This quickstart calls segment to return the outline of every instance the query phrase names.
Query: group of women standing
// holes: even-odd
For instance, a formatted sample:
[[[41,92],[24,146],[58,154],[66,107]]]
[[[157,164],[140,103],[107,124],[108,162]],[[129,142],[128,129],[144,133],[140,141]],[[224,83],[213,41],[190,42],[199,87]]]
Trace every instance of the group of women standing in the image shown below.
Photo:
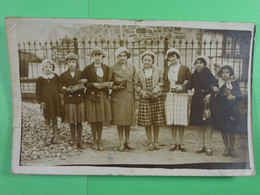
[[[145,128],[149,151],[160,149],[158,138],[160,125],[168,124],[171,128],[172,142],[169,150],[173,151],[178,149],[183,152],[187,151],[184,144],[184,130],[187,125],[199,126],[200,136],[200,145],[196,153],[206,152],[208,156],[212,155],[211,143],[213,126],[221,130],[225,147],[224,156],[237,157],[234,149],[236,126],[240,120],[236,101],[242,97],[237,82],[231,77],[235,74],[230,66],[223,66],[219,71],[219,79],[215,78],[207,67],[209,59],[205,56],[198,56],[193,63],[196,69],[192,75],[188,66],[180,64],[180,52],[174,48],[169,48],[164,58],[169,62],[163,73],[155,65],[155,54],[149,50],[142,54],[141,59],[143,66],[137,71],[134,65],[129,64],[130,52],[122,46],[116,50],[117,63],[110,67],[102,63],[102,59],[106,56],[101,48],[97,47],[92,50],[93,63],[85,67],[83,71],[76,70],[78,59],[76,54],[70,53],[65,59],[68,69],[58,77],[53,71],[55,67],[51,60],[43,61],[42,65],[43,75],[39,77],[36,86],[36,93],[45,117],[45,121],[48,138],[46,144],[57,143],[57,116],[63,113],[63,121],[70,124],[72,147],[86,148],[81,139],[82,133],[82,122],[90,122],[93,138],[92,149],[97,150],[103,150],[102,139],[103,123],[117,125],[119,140],[119,151],[134,150],[130,143],[130,126],[135,125],[135,94],[139,94],[138,119],[138,125]],[[189,96],[187,92],[194,89],[191,106],[189,108]],[[60,91],[63,95],[63,108],[62,110],[58,100]],[[204,117],[206,107],[211,111],[211,117]],[[54,136],[52,139],[50,128],[50,122],[52,122]]]

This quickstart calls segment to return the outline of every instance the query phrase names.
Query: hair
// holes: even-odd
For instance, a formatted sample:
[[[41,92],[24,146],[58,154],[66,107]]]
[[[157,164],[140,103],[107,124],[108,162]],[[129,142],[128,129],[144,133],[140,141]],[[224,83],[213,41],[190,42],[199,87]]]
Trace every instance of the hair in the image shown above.
[[[207,66],[207,63],[205,59],[200,57],[201,58],[197,58],[194,63],[194,67],[196,63],[199,59],[204,65],[204,67]]]
[[[218,77],[222,78],[222,73],[223,69],[225,69],[229,70],[230,76],[230,77],[235,75],[235,74],[232,67],[228,65],[223,65],[225,66],[222,66],[219,70],[217,74]]]
[[[170,55],[171,56],[176,55],[178,60],[180,57],[180,55],[178,53],[174,52],[170,52],[167,56],[167,61]]]
[[[143,58],[148,55],[149,56],[152,58],[152,64],[154,64],[155,58],[154,60],[154,55],[148,53],[148,54],[143,55],[141,59],[142,63],[143,62]]]
[[[42,72],[43,70],[45,65],[48,63],[52,65],[52,71],[56,70],[55,69],[55,65],[54,62],[50,59],[46,59],[44,60],[43,60],[41,64],[42,68]]]
[[[128,59],[131,57],[131,53],[127,51],[121,51],[123,52],[119,53],[117,57],[122,53],[125,53]]]

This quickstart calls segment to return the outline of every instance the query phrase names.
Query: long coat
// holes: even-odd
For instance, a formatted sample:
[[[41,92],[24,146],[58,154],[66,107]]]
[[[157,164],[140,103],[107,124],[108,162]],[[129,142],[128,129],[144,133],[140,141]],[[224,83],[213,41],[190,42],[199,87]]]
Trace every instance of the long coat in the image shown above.
[[[46,119],[54,119],[61,114],[61,103],[59,93],[60,89],[59,88],[59,79],[58,75],[54,74],[53,78],[49,78],[47,79],[40,76],[37,80],[36,85],[36,96],[39,103],[43,102],[46,103],[46,108],[43,112]]]
[[[241,121],[238,107],[238,103],[242,98],[242,94],[239,87],[239,83],[236,81],[232,81],[231,84],[233,89],[231,90],[228,89],[225,84],[220,87],[219,92],[213,99],[214,107],[213,106],[214,125],[215,129],[216,129],[227,132],[237,133],[242,130],[241,129]],[[230,94],[236,97],[235,98],[234,100],[228,100],[227,97]]]
[[[94,83],[99,83],[108,82],[109,80],[109,68],[106,64],[101,64],[102,69],[104,73],[103,77],[101,78],[97,76],[95,68],[93,63],[84,68],[83,73],[83,78],[87,78],[87,83],[86,81],[85,85],[87,88],[86,95],[86,99],[85,103],[86,107],[86,118],[88,122],[110,122],[112,118],[111,107],[109,99],[109,94],[108,87],[102,89],[98,89],[94,87]]]
[[[134,92],[136,84],[136,70],[134,66],[129,64],[128,63],[125,70],[122,69],[121,65],[117,64],[116,64],[111,67],[111,79],[114,83],[114,84],[111,96],[111,105],[112,109],[113,121],[112,123],[115,125],[134,125],[135,123],[135,107]],[[116,87],[115,83],[121,82],[123,81],[126,80],[126,87],[122,89],[116,89]]]
[[[205,96],[211,93],[213,93],[213,86],[218,86],[217,81],[208,68],[205,67],[201,72],[197,72],[197,70],[193,73],[191,77],[191,81],[189,87],[189,89],[194,89],[195,91],[192,97],[191,109],[190,116],[190,125],[199,126],[210,124],[210,120],[203,121],[203,113],[205,104],[204,100]]]
[[[108,92],[108,88],[100,89],[102,90],[96,89],[93,85],[94,83],[98,83],[98,80],[95,69],[94,64],[92,63],[84,68],[82,75],[82,77],[87,79],[88,80],[85,84],[85,85],[87,88],[86,95],[85,93],[86,98],[92,101],[98,101],[100,95],[100,91],[103,91],[106,95],[107,99],[109,94]],[[104,72],[103,81],[104,82],[108,82],[109,80],[108,76],[109,72],[109,67],[106,65],[102,64],[101,66]]]

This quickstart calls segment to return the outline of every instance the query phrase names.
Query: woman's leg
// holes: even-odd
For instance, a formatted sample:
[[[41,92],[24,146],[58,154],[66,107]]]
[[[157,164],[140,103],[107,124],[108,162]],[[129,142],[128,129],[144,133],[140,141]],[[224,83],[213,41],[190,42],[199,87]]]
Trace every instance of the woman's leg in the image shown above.
[[[75,148],[77,147],[76,136],[75,128],[75,124],[73,123],[71,124],[70,125],[70,129],[72,141],[72,147]]]
[[[186,152],[187,151],[185,147],[184,146],[184,140],[183,142],[184,138],[184,128],[185,130],[184,126],[180,125],[177,127],[177,128],[179,135],[179,149],[184,152]]]
[[[45,127],[47,134],[47,139],[46,144],[47,146],[51,145],[51,137],[52,137],[51,133],[50,120],[49,119],[45,119]]]
[[[205,142],[207,143],[205,144],[207,148],[211,148],[212,138],[213,134],[213,130],[211,126],[209,125],[205,127],[205,134],[207,134],[206,137],[206,141]]]
[[[172,151],[176,150],[177,148],[177,142],[176,138],[177,134],[177,126],[173,125],[171,126],[172,140],[172,144],[169,150]]]
[[[57,123],[57,117],[56,119],[52,119],[52,125],[54,137],[52,141],[54,144],[57,144],[58,140],[58,136]]]
[[[206,153],[208,156],[212,156],[213,152],[212,151],[211,146],[213,131],[210,125],[206,125],[208,126],[205,126],[205,134],[207,134],[206,137],[205,144],[206,142],[205,146],[206,144]]]
[[[95,122],[91,122],[91,128],[93,139],[92,145],[92,149],[97,150],[98,150],[97,139],[97,124]]]
[[[234,158],[237,158],[237,155],[234,149],[235,141],[235,134],[233,133],[229,133],[230,147],[230,156]]]
[[[152,151],[153,149],[152,139],[152,135],[151,126],[145,126],[145,129],[148,142],[148,150]]]
[[[221,131],[221,134],[223,142],[225,146],[225,150],[224,151],[223,156],[229,156],[230,152],[230,146],[228,137],[228,133],[225,131]]]
[[[153,129],[154,143],[154,149],[159,150],[160,148],[158,142],[159,130],[159,126],[157,125],[153,125]]]
[[[120,151],[124,151],[125,150],[124,145],[123,129],[123,126],[117,126],[119,138],[120,143],[119,150]]]
[[[125,134],[125,148],[129,150],[133,150],[133,148],[129,145],[130,133],[130,126],[124,126]]]
[[[199,141],[200,145],[197,151],[195,152],[198,154],[203,153],[201,152],[205,152],[205,128],[204,126],[200,126],[198,127]]]
[[[79,123],[75,123],[77,124],[77,128],[78,142],[78,147],[82,149],[86,149],[86,146],[83,144],[82,139],[82,123],[81,122],[77,122]]]
[[[98,139],[98,149],[102,151],[104,149],[102,143],[102,138],[103,124],[102,122],[98,122],[97,125]]]

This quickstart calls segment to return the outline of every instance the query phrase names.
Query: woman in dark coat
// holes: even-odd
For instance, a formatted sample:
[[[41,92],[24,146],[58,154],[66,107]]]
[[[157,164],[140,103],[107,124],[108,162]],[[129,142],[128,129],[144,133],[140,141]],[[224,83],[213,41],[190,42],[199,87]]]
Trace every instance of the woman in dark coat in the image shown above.
[[[112,119],[112,114],[111,109],[110,102],[108,98],[109,94],[108,88],[112,87],[112,82],[108,82],[109,78],[108,76],[109,72],[109,67],[101,62],[105,55],[102,49],[98,47],[93,48],[91,55],[95,62],[85,67],[83,71],[83,78],[87,79],[85,86],[87,87],[85,104],[86,108],[86,118],[87,122],[91,124],[91,126],[93,137],[93,143],[92,148],[95,150],[103,150],[102,139],[103,122],[110,123]]]
[[[218,79],[219,90],[218,94],[214,99],[214,106],[215,128],[221,130],[221,133],[225,148],[223,156],[230,156],[236,159],[237,155],[234,149],[235,141],[235,136],[241,124],[240,114],[238,108],[238,101],[242,99],[242,94],[239,87],[239,83],[233,79],[234,75],[234,72],[231,66],[226,65],[221,67],[218,73],[219,81]]]
[[[205,153],[210,156],[212,155],[211,143],[213,130],[212,132],[210,117],[209,119],[203,118],[203,114],[205,106],[209,106],[210,94],[214,93],[218,91],[217,85],[217,81],[208,68],[206,67],[209,63],[208,56],[199,56],[195,58],[193,65],[197,68],[194,72],[191,77],[191,81],[189,89],[195,89],[192,99],[190,117],[190,126],[199,126],[200,140],[200,146],[196,152],[198,155],[203,152],[207,152]],[[205,136],[207,132],[207,137]]]

